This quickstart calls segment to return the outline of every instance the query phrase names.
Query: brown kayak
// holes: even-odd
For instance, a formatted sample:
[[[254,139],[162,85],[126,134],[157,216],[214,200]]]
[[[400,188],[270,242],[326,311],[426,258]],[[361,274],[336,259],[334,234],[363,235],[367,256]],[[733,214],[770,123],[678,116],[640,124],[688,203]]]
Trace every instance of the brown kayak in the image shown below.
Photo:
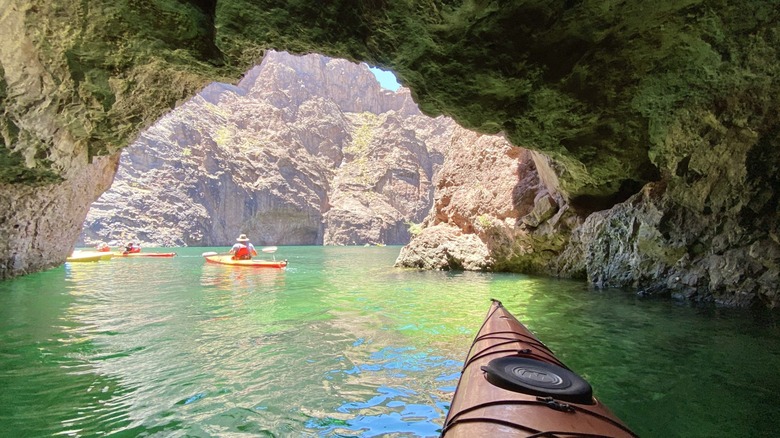
[[[593,396],[590,384],[570,370],[554,356],[550,350],[497,301],[493,300],[490,310],[470,349],[447,416],[442,431],[442,437],[637,437],[623,423]]]

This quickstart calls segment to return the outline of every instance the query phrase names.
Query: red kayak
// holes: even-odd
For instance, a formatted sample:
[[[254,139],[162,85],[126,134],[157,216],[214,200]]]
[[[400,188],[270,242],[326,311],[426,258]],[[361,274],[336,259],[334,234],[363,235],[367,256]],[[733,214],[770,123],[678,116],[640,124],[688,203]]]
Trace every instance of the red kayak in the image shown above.
[[[130,257],[134,258],[143,257],[173,257],[177,255],[175,252],[163,253],[139,253],[141,252],[133,253],[129,253],[117,252],[113,254],[116,257]]]
[[[590,384],[567,367],[498,301],[494,300],[491,308],[470,349],[441,433],[442,437],[566,437],[610,437],[619,438],[638,437],[611,412],[593,396]]]

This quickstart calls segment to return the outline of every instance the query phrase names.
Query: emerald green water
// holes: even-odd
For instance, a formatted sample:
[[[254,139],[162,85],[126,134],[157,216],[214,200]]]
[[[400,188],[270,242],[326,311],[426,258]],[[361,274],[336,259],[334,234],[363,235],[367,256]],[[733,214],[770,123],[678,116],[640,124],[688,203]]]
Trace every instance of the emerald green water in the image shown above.
[[[592,383],[596,395],[642,437],[693,437],[778,436],[780,399],[780,331],[776,314],[762,311],[704,308],[638,298],[624,291],[589,291],[582,283],[504,274],[421,272],[392,268],[400,247],[281,247],[275,256],[291,261],[288,270],[237,268],[205,264],[200,254],[213,248],[179,248],[174,259],[118,259],[96,263],[79,263],[0,283],[0,429],[10,436],[367,436],[436,436],[459,376],[459,367],[493,297],[499,299],[572,368]]]

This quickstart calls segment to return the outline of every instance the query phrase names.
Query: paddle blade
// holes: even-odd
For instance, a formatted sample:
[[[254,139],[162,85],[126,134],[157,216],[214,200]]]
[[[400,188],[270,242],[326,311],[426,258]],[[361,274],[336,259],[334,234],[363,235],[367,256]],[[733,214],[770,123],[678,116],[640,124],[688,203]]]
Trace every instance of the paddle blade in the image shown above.
[[[216,252],[205,252],[201,254],[204,257],[218,255],[218,253]]]
[[[262,252],[267,253],[273,253],[277,251],[277,247],[275,246],[269,246],[271,247],[266,247],[262,248]]]

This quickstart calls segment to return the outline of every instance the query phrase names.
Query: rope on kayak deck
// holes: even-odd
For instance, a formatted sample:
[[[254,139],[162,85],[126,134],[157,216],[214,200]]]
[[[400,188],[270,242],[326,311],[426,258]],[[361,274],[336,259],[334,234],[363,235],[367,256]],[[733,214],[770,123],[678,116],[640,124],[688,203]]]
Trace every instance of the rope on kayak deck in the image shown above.
[[[499,308],[503,307],[501,301],[491,298],[491,302],[497,306],[490,305],[492,309],[485,319],[476,334],[480,333],[487,323],[488,321]],[[465,358],[464,363],[468,362],[468,359],[476,342],[476,338],[472,343],[468,350]],[[458,391],[456,390],[450,403],[454,403],[458,396]],[[464,370],[465,370],[465,365],[461,372],[461,379]],[[458,384],[460,384],[460,378]]]
[[[471,345],[467,353],[461,372],[464,372],[469,365],[475,360],[490,354],[499,353],[504,353],[527,354],[533,356],[530,351],[520,350],[505,350],[490,352],[488,350],[514,342],[523,342],[539,349],[546,351],[549,355],[549,360],[568,370],[572,371],[556,357],[550,348],[532,334],[523,324],[513,317],[514,320],[529,332],[529,334],[510,331],[491,332],[480,336],[476,336]],[[489,346],[475,354],[469,359],[475,346],[478,342],[487,339],[506,339],[510,342],[505,342]],[[482,331],[498,310],[503,307],[501,301],[491,298],[493,305],[490,312],[484,320],[477,333],[478,334]],[[521,339],[493,337],[502,334],[512,334],[520,337]]]
[[[544,344],[540,341],[535,336],[526,334],[519,332],[508,330],[510,331],[500,331],[488,333],[475,338],[474,343],[487,339],[512,339],[518,341],[522,341],[539,347],[549,351],[552,355],[552,351]],[[517,335],[523,338],[523,339],[510,338],[497,336],[501,334],[512,334]]]
[[[450,420],[442,429],[441,436],[457,424],[467,423],[482,422],[494,423],[513,428],[533,433],[529,437],[559,437],[566,436],[571,437],[594,438],[609,438],[609,436],[571,431],[542,431],[526,426],[506,420],[483,416],[476,418],[457,418],[463,415],[476,410],[493,406],[514,405],[528,405],[542,407],[542,406],[557,410],[562,410],[561,408],[551,405],[550,400],[556,401],[549,397],[537,397],[536,400],[516,400],[494,401],[478,404],[462,410],[453,416]],[[566,406],[565,411],[574,414],[579,413],[591,416],[613,425],[624,431],[634,437],[639,437],[621,423],[609,417],[579,406],[572,404],[557,402],[561,407]]]
[[[491,298],[491,301],[497,305],[496,307],[492,307],[492,310],[484,320],[477,332],[477,334],[480,333],[485,326],[493,315],[499,308],[503,307],[502,303],[498,300]],[[473,348],[476,343],[476,338],[472,343],[467,353],[465,362],[471,354]]]
[[[506,349],[494,351],[488,351],[501,346],[514,343],[524,343],[537,348],[542,352],[548,353],[544,357],[544,359],[570,370],[567,366],[560,361],[545,345],[528,336],[521,333],[510,331],[501,331],[479,337],[472,345],[472,349],[478,340],[479,341],[490,339],[505,339],[507,342],[502,342],[491,345],[476,353],[463,364],[462,372],[473,362],[484,357],[492,354],[505,353],[513,353],[517,355],[525,355],[533,357],[540,357],[540,354],[534,354],[532,350],[527,348],[523,349]],[[514,334],[529,339],[533,339],[530,341],[498,336],[492,337],[495,335],[504,333]]]

